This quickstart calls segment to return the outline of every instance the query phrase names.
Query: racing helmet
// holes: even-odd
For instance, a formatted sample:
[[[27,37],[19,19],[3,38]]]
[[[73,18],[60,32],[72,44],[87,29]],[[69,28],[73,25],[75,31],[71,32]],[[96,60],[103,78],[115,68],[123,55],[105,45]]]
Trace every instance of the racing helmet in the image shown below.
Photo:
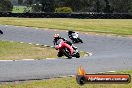
[[[57,39],[55,38],[59,38],[59,34],[54,34],[54,38]]]
[[[72,34],[72,32],[74,31],[70,30],[69,29],[68,34]]]

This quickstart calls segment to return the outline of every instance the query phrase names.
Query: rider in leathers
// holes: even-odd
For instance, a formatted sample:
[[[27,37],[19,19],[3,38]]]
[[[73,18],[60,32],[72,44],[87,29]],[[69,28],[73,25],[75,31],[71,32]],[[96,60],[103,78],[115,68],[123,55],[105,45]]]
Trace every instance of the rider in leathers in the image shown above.
[[[72,43],[64,38],[60,37],[59,34],[55,34],[54,37],[54,41],[53,39],[54,46],[59,44],[57,44],[57,41],[61,39],[67,43],[69,45],[75,50],[77,49]],[[58,57],[61,57],[62,56],[61,52],[58,52]]]

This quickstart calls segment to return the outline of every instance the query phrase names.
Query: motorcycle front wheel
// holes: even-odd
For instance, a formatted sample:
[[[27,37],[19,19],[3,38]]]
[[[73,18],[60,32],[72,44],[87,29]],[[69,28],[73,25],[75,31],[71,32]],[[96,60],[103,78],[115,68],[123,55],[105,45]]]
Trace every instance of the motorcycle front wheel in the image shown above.
[[[80,53],[77,52],[76,54],[76,58],[80,58]]]
[[[70,50],[66,48],[64,49],[62,49],[63,54],[70,59],[73,57],[70,55]]]

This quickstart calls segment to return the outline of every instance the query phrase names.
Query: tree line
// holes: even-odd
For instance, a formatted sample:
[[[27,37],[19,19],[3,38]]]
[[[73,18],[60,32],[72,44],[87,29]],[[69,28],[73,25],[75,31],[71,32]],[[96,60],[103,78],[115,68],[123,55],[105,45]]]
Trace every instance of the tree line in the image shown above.
[[[13,6],[10,0],[0,0],[0,12],[7,12],[12,10],[13,8]]]
[[[18,0],[18,4],[21,5],[31,6],[35,8],[38,7],[40,8],[35,10],[37,11],[38,10],[42,12],[54,12],[56,8],[65,7],[67,7],[71,8],[73,12],[98,12],[115,13],[132,13],[132,0]],[[0,0],[0,11],[11,11],[13,7],[12,7],[13,5],[11,4],[11,0]]]

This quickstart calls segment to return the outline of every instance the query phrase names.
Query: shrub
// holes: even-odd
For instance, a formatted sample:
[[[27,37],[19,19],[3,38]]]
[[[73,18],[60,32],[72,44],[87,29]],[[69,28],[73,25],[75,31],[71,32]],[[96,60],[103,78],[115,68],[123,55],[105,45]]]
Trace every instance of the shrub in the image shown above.
[[[55,12],[60,13],[72,13],[73,12],[71,8],[69,7],[58,7],[60,8],[56,8],[55,11]]]

